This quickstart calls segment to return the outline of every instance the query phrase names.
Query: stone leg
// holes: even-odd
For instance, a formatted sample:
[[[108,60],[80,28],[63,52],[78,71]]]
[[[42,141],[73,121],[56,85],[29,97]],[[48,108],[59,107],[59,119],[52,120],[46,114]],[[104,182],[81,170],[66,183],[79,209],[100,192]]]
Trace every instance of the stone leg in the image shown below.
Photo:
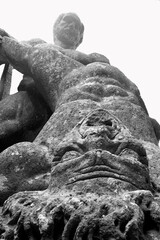
[[[5,200],[14,193],[16,192],[28,190],[42,190],[47,188],[49,183],[50,170],[51,166],[51,160],[48,153],[48,149],[46,147],[37,145],[34,143],[27,142],[23,142],[14,145],[3,151],[0,155],[0,205],[2,205]]]

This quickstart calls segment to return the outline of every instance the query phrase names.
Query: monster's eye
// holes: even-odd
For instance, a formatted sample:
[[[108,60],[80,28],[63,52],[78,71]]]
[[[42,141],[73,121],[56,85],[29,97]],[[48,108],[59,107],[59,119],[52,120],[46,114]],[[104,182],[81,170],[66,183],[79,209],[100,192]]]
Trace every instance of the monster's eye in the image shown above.
[[[69,151],[65,153],[62,157],[61,161],[66,161],[71,159],[80,157],[81,155],[79,152],[75,151]]]
[[[94,119],[90,119],[87,123],[88,126],[94,126],[99,125],[103,125],[112,127],[112,123],[111,119],[105,120],[104,120],[96,119],[98,120]]]

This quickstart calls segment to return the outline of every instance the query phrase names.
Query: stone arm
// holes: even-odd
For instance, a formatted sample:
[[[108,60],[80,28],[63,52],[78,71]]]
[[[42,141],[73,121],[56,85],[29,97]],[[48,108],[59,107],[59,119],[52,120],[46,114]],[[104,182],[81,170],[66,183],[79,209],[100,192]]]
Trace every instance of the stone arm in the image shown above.
[[[9,62],[13,67],[22,73],[28,75],[30,75],[30,71],[28,67],[27,66],[28,52],[30,51],[31,47],[36,45],[39,43],[46,43],[42,40],[33,41],[23,42],[19,42],[13,38],[12,37],[4,36],[5,37],[0,37],[0,64],[5,64]],[[86,54],[81,52],[69,49],[64,49],[60,47],[54,47],[63,54],[85,65],[95,62],[102,62],[110,64],[109,61],[104,55],[97,53]],[[23,68],[23,73],[22,71]]]
[[[32,47],[33,47],[36,45],[46,43],[46,42],[38,38],[29,40],[27,41],[23,41],[19,42],[7,33],[2,29],[0,29],[0,65],[9,63],[16,69],[21,72],[27,75],[29,75],[30,72],[27,66],[28,57],[28,53]],[[26,68],[22,67],[20,66],[26,66],[24,67]],[[23,72],[22,71],[23,68]]]
[[[58,48],[59,51],[65,55],[85,65],[95,62],[102,62],[110,64],[109,60],[103,55],[98,53],[96,53],[86,54],[75,50],[69,49]]]
[[[11,37],[3,36],[5,37],[0,37],[0,64],[5,64],[10,63],[13,67],[14,68],[23,74],[30,75],[30,71],[28,67],[27,60],[28,62],[28,53],[30,49],[32,46],[28,44],[23,42],[19,42],[13,38]]]

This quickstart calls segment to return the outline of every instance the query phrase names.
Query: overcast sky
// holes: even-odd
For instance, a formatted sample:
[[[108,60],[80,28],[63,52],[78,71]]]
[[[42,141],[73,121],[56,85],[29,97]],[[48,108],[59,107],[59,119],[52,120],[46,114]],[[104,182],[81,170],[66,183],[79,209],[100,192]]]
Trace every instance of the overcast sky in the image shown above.
[[[97,52],[103,54],[109,59],[111,64],[117,67],[132,81],[137,85],[140,91],[151,117],[156,118],[160,124],[160,65],[160,1],[156,0],[70,0],[7,0],[1,1],[0,28],[4,29],[15,38],[19,40],[27,40],[39,37],[50,43],[54,40],[52,33],[53,24],[59,14],[67,12],[74,12],[78,14],[85,27],[84,38],[82,43],[78,50],[86,53]],[[21,78],[21,75],[14,74],[12,92],[16,91],[18,82]]]

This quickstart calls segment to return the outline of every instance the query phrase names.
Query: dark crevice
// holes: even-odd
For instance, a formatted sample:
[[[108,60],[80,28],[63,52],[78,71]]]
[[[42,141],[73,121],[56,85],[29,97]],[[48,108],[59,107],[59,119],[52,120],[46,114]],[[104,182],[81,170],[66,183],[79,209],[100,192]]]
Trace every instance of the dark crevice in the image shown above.
[[[158,221],[154,220],[151,215],[151,212],[149,211],[145,211],[144,213],[145,219],[144,217],[144,222],[143,229],[144,233],[148,233],[146,232],[150,230],[154,230],[159,231],[160,230],[158,225]]]
[[[54,224],[53,239],[56,240],[60,240],[62,235],[62,233],[64,229],[65,224],[64,221],[64,216],[63,212],[58,212],[54,218],[54,222],[53,226]]]

